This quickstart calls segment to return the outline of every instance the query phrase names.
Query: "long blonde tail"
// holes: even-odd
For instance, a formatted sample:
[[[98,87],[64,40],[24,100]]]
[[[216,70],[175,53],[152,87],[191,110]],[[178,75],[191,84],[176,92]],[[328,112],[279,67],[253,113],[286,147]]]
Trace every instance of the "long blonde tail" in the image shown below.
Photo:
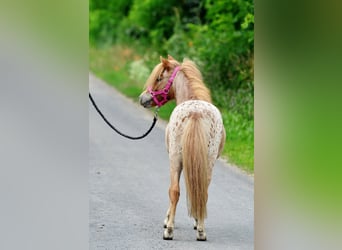
[[[189,215],[197,219],[202,220],[207,216],[206,204],[207,202],[208,180],[207,174],[208,162],[208,144],[206,135],[201,120],[202,115],[199,113],[192,113],[184,129],[182,140],[182,148],[183,166],[186,189]]]

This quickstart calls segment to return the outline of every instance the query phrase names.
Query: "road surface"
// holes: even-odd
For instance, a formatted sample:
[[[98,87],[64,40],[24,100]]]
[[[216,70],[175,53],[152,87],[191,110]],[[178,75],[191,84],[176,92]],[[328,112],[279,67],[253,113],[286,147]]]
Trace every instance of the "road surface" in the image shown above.
[[[168,158],[164,141],[164,131],[166,122],[159,120],[153,131],[144,139],[137,141],[129,140],[118,135],[107,126],[89,102],[89,228],[90,250],[133,249],[182,249],[186,250],[197,249],[254,249],[254,179],[234,167],[228,165],[222,160],[217,161],[214,168],[212,181],[209,188],[208,209],[208,217],[205,224],[207,235],[207,242],[196,242],[196,231],[192,229],[193,221],[187,213],[184,182],[181,176],[181,194],[176,213],[174,237],[172,241],[163,241],[163,222],[168,205],[169,167]],[[125,97],[92,75],[89,75],[89,88],[98,106],[111,122],[121,130],[129,135],[136,136],[143,134],[151,125],[153,117],[151,113]]]

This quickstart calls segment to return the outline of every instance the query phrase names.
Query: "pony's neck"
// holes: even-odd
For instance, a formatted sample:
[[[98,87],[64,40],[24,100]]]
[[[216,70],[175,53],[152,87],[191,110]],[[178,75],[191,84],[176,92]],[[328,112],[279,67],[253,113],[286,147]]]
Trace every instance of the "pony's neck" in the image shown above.
[[[183,72],[179,71],[177,76],[174,81],[173,85],[175,96],[175,100],[177,105],[178,105],[185,101],[192,99],[193,95],[192,91],[188,83],[188,79],[184,76]]]

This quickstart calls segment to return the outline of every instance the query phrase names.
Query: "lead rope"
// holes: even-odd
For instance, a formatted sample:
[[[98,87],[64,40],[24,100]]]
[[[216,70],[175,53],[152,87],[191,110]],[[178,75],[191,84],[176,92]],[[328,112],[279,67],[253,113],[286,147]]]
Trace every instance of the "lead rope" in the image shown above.
[[[159,109],[160,108],[156,109],[151,127],[149,128],[147,132],[140,136],[134,137],[127,135],[121,132],[112,125],[106,118],[102,113],[97,106],[90,93],[89,94],[89,98],[91,101],[94,107],[106,123],[108,125],[112,128],[115,132],[124,137],[132,140],[136,140],[141,139],[145,137],[151,132],[154,127],[156,123],[158,118],[158,113]]]

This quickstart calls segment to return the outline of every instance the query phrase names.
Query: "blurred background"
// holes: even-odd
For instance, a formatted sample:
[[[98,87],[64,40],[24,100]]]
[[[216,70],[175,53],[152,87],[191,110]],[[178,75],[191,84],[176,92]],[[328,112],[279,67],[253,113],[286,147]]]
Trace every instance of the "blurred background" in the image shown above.
[[[160,0],[89,0],[89,39],[90,45],[89,56],[90,70],[96,75],[115,87],[128,96],[137,100],[148,77],[154,66],[160,62],[159,57],[170,55],[180,62],[185,58],[191,59],[199,66],[206,84],[210,88],[214,103],[221,110],[227,132],[227,139],[223,155],[231,163],[238,166],[252,174],[254,170],[254,23],[254,2],[250,0],[221,0],[217,1],[205,0],[164,1]],[[170,103],[160,109],[161,118],[168,119],[175,103]]]

